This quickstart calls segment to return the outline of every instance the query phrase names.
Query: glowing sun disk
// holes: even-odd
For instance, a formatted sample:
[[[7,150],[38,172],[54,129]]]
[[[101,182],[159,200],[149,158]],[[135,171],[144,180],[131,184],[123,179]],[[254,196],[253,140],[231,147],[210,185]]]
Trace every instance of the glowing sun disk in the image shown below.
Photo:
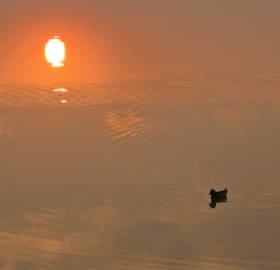
[[[48,62],[52,63],[52,66],[56,67],[65,65],[61,62],[65,59],[65,48],[64,43],[60,40],[58,36],[55,36],[55,37],[49,40],[45,47],[45,56]]]

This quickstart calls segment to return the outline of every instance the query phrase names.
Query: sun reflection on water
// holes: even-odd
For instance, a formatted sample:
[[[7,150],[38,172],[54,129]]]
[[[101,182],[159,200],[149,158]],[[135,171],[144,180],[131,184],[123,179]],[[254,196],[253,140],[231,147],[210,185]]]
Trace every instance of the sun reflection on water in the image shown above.
[[[68,92],[68,90],[64,88],[58,88],[51,90],[58,95],[59,99],[60,99],[60,103],[62,104],[66,104],[67,103],[67,99],[66,99],[64,94]]]
[[[54,89],[53,92],[63,92],[61,93],[65,92],[68,92],[68,90],[64,88],[56,88],[58,89]]]

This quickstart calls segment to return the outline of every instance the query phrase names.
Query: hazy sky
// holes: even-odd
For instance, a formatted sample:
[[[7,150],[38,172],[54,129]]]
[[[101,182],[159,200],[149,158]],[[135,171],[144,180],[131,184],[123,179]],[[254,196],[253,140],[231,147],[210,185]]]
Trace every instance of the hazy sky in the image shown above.
[[[16,54],[21,55],[20,50],[15,47],[19,44],[31,49],[25,55],[36,51],[35,45],[40,46],[39,42],[43,42],[53,35],[60,35],[74,46],[67,49],[80,52],[80,60],[87,58],[96,59],[101,56],[103,63],[110,62],[112,66],[122,69],[130,69],[134,67],[145,70],[161,68],[166,69],[199,67],[204,65],[210,67],[230,67],[234,68],[256,66],[278,66],[280,49],[280,36],[279,32],[280,18],[280,1],[276,0],[151,0],[111,0],[103,1],[86,0],[74,1],[6,0],[2,0],[0,13],[1,35],[7,37],[1,43],[1,60],[5,62]],[[22,37],[29,37],[29,44]]]

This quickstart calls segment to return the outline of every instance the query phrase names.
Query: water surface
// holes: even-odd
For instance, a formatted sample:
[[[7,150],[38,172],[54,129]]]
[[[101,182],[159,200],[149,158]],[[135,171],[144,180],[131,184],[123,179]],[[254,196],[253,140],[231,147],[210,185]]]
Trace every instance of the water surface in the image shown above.
[[[261,49],[255,53],[259,56],[255,63],[241,60],[234,67],[211,65],[210,57],[206,64],[198,60],[194,65],[183,61],[176,67],[177,59],[174,51],[158,64],[156,60],[162,53],[153,57],[145,50],[137,50],[132,43],[119,43],[109,52],[107,46],[102,53],[97,41],[108,42],[118,36],[89,35],[92,26],[98,29],[95,20],[88,17],[79,17],[79,10],[71,11],[75,16],[71,19],[69,9],[59,25],[69,49],[64,68],[54,69],[45,62],[43,48],[55,26],[42,33],[26,18],[32,14],[37,21],[45,22],[46,4],[39,7],[31,1],[33,9],[29,10],[19,6],[12,11],[6,2],[8,26],[6,30],[15,39],[9,39],[5,45],[7,54],[3,59],[16,53],[17,57],[5,61],[5,66],[1,66],[0,103],[0,167],[1,175],[0,204],[0,261],[1,269],[173,269],[278,269],[280,265],[279,254],[279,163],[280,78],[278,65],[263,63]],[[140,31],[125,33],[125,20],[133,19],[138,26],[136,15],[142,18],[145,13],[132,5],[123,11],[112,5],[104,7],[96,1],[96,14],[111,26],[117,21],[124,37],[131,42],[133,36],[140,42]],[[221,189],[229,189],[229,200],[212,205],[208,195],[210,188]],[[28,36],[34,42],[26,53],[15,45]],[[19,32],[11,22],[18,11],[24,11],[19,20],[26,21]],[[92,44],[98,44],[100,51],[88,54]],[[70,7],[91,7],[85,0],[80,5],[71,3]],[[81,32],[74,27],[78,22],[88,27]],[[130,48],[127,58],[119,52],[126,51],[124,44]],[[155,48],[152,38],[145,48]],[[123,22],[118,18],[129,15]],[[172,33],[167,29],[162,34]],[[160,14],[157,20],[163,22]],[[176,46],[178,39],[171,47]]]

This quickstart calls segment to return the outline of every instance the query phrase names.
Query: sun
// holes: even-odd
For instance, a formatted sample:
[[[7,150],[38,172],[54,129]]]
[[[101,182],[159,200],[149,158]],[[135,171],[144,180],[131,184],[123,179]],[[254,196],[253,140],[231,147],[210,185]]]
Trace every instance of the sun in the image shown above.
[[[60,67],[64,65],[62,62],[65,58],[65,47],[63,42],[61,41],[59,36],[56,36],[54,37],[48,41],[45,47],[45,56],[47,60],[47,62],[49,62],[51,63],[53,67]]]

